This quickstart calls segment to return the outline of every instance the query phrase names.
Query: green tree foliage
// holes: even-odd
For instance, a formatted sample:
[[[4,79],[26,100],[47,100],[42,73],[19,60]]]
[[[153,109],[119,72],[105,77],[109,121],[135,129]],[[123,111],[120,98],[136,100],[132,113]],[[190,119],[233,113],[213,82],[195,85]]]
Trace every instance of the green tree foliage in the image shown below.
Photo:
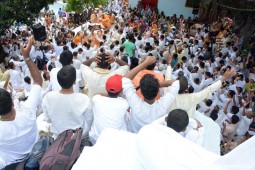
[[[100,5],[105,6],[107,4],[107,0],[66,0],[67,4],[66,9],[66,11],[71,12],[75,12],[79,13],[83,11],[84,8],[88,5],[95,7],[98,7]]]
[[[9,27],[16,22],[16,23],[21,22],[31,25],[35,19],[36,18],[38,17],[41,10],[48,7],[48,5],[54,3],[54,0],[0,0],[0,33],[3,33],[4,30]]]

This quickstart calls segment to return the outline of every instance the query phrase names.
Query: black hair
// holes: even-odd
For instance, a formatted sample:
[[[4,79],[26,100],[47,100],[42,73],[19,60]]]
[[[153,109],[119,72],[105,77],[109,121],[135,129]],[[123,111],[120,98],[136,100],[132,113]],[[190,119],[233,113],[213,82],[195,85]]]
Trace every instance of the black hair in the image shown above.
[[[24,82],[28,83],[26,84],[31,84],[31,78],[28,76],[27,75],[24,79]]]
[[[69,48],[67,46],[63,46],[63,51],[67,51]]]
[[[140,82],[140,86],[141,92],[145,99],[150,100],[151,100],[155,99],[159,91],[159,84],[158,80],[152,75],[150,74],[146,74],[141,78]]]
[[[232,105],[231,111],[232,109],[232,114],[237,114],[239,111],[239,107],[238,107],[234,105],[233,107]]]
[[[139,59],[135,57],[132,57],[131,60],[130,70],[131,70],[137,66],[139,65]]]
[[[67,50],[65,51],[63,51],[60,55],[60,59],[59,60],[63,67],[64,66],[72,64],[73,59],[73,55],[71,51]]]
[[[235,94],[235,91],[231,90],[229,90],[229,94],[232,98]]]
[[[0,102],[1,100],[0,105],[0,115],[6,115],[7,113],[11,112],[12,108],[12,98],[9,92],[1,88],[0,89]]]
[[[212,110],[212,112],[210,114],[210,118],[215,121],[216,119],[217,121],[218,115],[218,110],[214,110],[216,109]]]
[[[239,117],[237,115],[233,115],[231,119],[232,119],[232,123],[235,124],[239,122]]]
[[[176,53],[173,54],[173,59],[177,59],[178,58],[178,54]]]
[[[187,90],[188,86],[188,81],[186,77],[184,76],[180,76],[176,79],[179,80],[180,86],[178,94],[182,94],[183,93]]]
[[[70,89],[72,87],[76,80],[76,70],[73,66],[69,65],[62,67],[59,71],[57,75],[57,78],[58,82],[62,88],[63,89]]]
[[[184,61],[188,60],[187,59],[186,55],[185,57],[184,55],[181,60]]]
[[[98,55],[101,57],[101,58],[99,62],[97,64],[98,67],[103,69],[107,69],[109,66],[110,65],[107,61],[107,55],[104,53]],[[102,47],[100,50],[100,52],[102,48],[103,49]]]
[[[73,54],[74,57],[77,57],[78,53],[79,52],[74,51]]]
[[[108,91],[107,92],[109,97],[112,98],[117,98],[121,92],[116,93],[112,93]]]
[[[154,70],[155,66],[156,66],[156,62],[154,62],[154,63],[146,67],[148,68],[145,69],[150,70]]]
[[[188,93],[193,93],[194,92],[194,88],[191,86],[189,86],[188,91]]]
[[[186,111],[185,111],[181,109],[174,109],[176,110],[172,110],[168,115],[167,120],[167,127],[171,128],[177,132],[179,133],[180,132],[185,130],[189,123],[189,117]]]
[[[208,107],[212,105],[212,101],[213,100],[209,99],[205,102],[206,106],[208,106]]]

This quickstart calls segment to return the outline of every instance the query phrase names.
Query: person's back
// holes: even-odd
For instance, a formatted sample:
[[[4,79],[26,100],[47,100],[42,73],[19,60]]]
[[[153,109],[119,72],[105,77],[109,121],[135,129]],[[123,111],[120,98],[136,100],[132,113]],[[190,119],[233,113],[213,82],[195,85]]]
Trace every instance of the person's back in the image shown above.
[[[90,99],[95,95],[101,93],[102,93],[106,94],[107,92],[105,88],[105,84],[109,77],[114,76],[112,75],[118,74],[123,76],[124,75],[128,72],[129,69],[127,65],[124,66],[122,61],[118,59],[116,59],[116,61],[120,66],[119,68],[113,71],[111,71],[108,69],[110,65],[111,64],[106,61],[110,56],[108,56],[104,54],[101,55],[105,55],[104,56],[98,64],[97,62],[97,67],[93,69],[92,69],[89,67],[94,60],[96,58],[91,58],[85,62],[89,64],[83,65],[81,65],[81,70],[83,78],[86,82],[88,86],[88,95]]]
[[[124,98],[120,97],[119,96],[122,90],[122,86],[121,82],[122,76],[118,75],[114,75],[107,80],[106,85],[106,89],[108,93],[108,95],[107,96],[101,95],[95,95],[92,100],[93,106],[94,121],[93,122],[90,133],[90,137],[94,143],[96,141],[98,137],[104,129],[108,128],[112,128],[120,130],[127,130],[125,119],[125,116],[129,107],[128,103]]]
[[[25,50],[22,44],[20,47],[22,54],[26,63],[27,64],[32,76],[34,84],[31,89],[30,95],[20,109],[15,109],[10,93],[5,90],[0,88],[0,147],[0,170],[6,166],[20,161],[25,158],[27,154],[31,152],[33,146],[37,140],[39,135],[36,122],[36,109],[40,104],[40,99],[42,80],[40,73],[37,67],[29,57],[29,53],[31,49],[32,44],[32,40],[31,38]]]
[[[129,57],[133,57],[134,56],[134,52],[136,48],[135,44],[131,41],[131,37],[129,34],[129,39],[125,41],[123,45],[124,45],[125,49],[125,51],[128,55]]]
[[[154,72],[153,70],[146,69],[141,71],[135,76],[136,77],[132,80],[133,84],[134,82],[135,88],[139,87],[140,81],[143,76],[147,74],[150,74],[154,76],[158,81],[160,83],[164,81],[164,76],[162,74]],[[143,95],[141,94],[141,90],[139,89],[137,90],[137,94],[140,98],[144,99]],[[160,97],[160,92],[158,92],[156,99],[159,99]]]
[[[75,83],[76,75],[76,69],[72,66],[64,66],[58,73],[57,77],[59,83],[62,88],[60,91],[54,91],[49,93],[44,97],[43,102],[43,107],[44,117],[46,121],[51,122],[51,130],[55,138],[61,133],[66,130],[70,129],[83,128],[83,133],[84,137],[88,137],[88,133],[93,119],[91,111],[91,104],[89,98],[84,94],[78,93],[74,93],[73,88],[73,84]]]
[[[134,85],[131,80],[133,79],[138,72],[144,69],[151,64],[155,63],[155,57],[148,56],[145,61],[132,70],[127,74],[125,76],[122,80],[123,92],[129,104],[131,109],[130,120],[128,126],[128,130],[132,132],[137,133],[143,126],[153,122],[155,120],[166,114],[168,106],[174,101],[175,97],[179,90],[180,86],[179,81],[172,81],[164,82],[164,84],[159,84],[158,80],[151,74],[147,74],[143,76],[140,82],[140,87],[143,97],[144,95],[144,101],[137,95],[135,90]],[[158,100],[155,99],[157,95],[160,87],[167,87],[167,93]]]
[[[57,76],[58,73],[61,68],[53,68],[50,73],[50,84],[52,85],[52,89],[53,91],[57,91],[61,90],[61,87],[58,81]],[[60,60],[59,60],[62,65],[62,66],[71,65],[73,62],[73,56],[71,52],[69,51],[63,51],[60,56]],[[84,86],[84,80],[82,79],[81,72],[80,70],[76,70],[76,83],[72,86],[74,86],[74,91],[77,93],[79,93],[79,88]]]

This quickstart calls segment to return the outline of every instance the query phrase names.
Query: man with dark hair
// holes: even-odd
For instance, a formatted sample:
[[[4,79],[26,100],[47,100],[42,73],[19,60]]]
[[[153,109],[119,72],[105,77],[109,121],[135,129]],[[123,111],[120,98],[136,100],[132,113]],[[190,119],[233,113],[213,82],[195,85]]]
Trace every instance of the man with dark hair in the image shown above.
[[[233,115],[230,120],[229,124],[228,124],[224,122],[223,123],[223,128],[222,133],[223,141],[226,142],[231,142],[233,138],[236,133],[238,127],[239,117],[237,115]]]
[[[132,82],[132,80],[139,72],[155,62],[157,60],[152,56],[148,56],[145,61],[133,69],[123,77],[122,82],[123,92],[131,108],[130,121],[128,125],[128,130],[132,132],[137,133],[143,126],[152,122],[167,113],[166,110],[169,105],[174,101],[175,97],[179,90],[180,86],[178,80],[174,81],[172,80],[160,83],[158,81],[153,75],[147,74],[141,79],[140,84],[141,92],[144,97],[144,101],[138,96],[137,96],[135,88]],[[155,99],[157,95],[160,87],[167,87],[165,95],[158,100]]]
[[[53,68],[50,73],[50,83],[52,87],[52,91],[58,91],[62,88],[61,87],[58,81],[57,76],[58,73],[61,68]],[[65,66],[72,65],[73,63],[73,55],[71,51],[67,50],[65,51],[64,51],[60,54],[60,58],[59,61],[63,67]],[[72,85],[74,85],[74,91],[75,93],[79,93],[80,91],[80,87],[81,89],[85,86],[84,82],[84,79],[82,77],[81,72],[80,70],[76,70],[76,82]]]
[[[61,87],[61,91],[53,91],[48,93],[43,99],[43,105],[44,120],[51,123],[51,131],[53,134],[54,139],[61,133],[66,130],[70,129],[83,128],[83,134],[84,138],[88,138],[88,134],[90,130],[93,119],[91,109],[92,105],[89,99],[85,94],[79,93],[75,93],[73,86],[76,81],[76,69],[70,65],[66,65],[58,71],[57,78],[59,83]]]
[[[120,97],[122,90],[122,76],[117,74],[112,76],[107,80],[106,85],[107,94],[99,94],[95,95],[92,99],[94,120],[91,129],[90,134],[90,138],[92,141],[92,143],[95,143],[98,137],[104,129],[109,128],[111,128],[121,130],[127,130],[126,123],[125,119],[127,111],[129,107],[128,103],[124,98]]]
[[[124,75],[129,71],[129,66],[128,68],[127,63],[122,60],[109,55],[108,53],[105,53],[105,51],[102,47],[99,54],[95,57],[89,59],[85,61],[81,67],[82,76],[86,81],[88,85],[88,94],[89,98],[91,98],[95,95],[99,93],[107,93],[106,89],[105,88],[105,84],[109,77],[114,76],[112,75],[118,74],[123,76]],[[115,70],[111,71],[110,68],[111,63],[113,63],[115,62],[120,66]],[[93,62],[97,62],[97,66],[93,69],[90,68],[90,66]]]
[[[188,126],[189,122],[189,117],[187,113],[183,110],[179,109],[175,109],[170,112],[166,118],[167,127],[171,128],[177,132],[179,133],[180,132],[185,131],[187,126]]]
[[[30,94],[28,98],[25,102],[22,108],[15,110],[14,105],[11,94],[7,91],[0,88],[0,150],[0,170],[6,166],[16,162],[20,161],[26,157],[28,153],[30,153],[34,144],[37,141],[39,132],[38,131],[36,121],[36,109],[39,104],[40,106],[40,96],[41,92],[42,78],[38,69],[29,56],[33,42],[33,38],[31,37],[27,46],[25,49],[21,43],[20,48],[22,54],[31,74],[34,84],[32,86]]]
[[[176,97],[174,101],[171,105],[168,106],[168,112],[178,108],[185,110],[188,113],[189,117],[193,118],[199,121],[205,127],[205,131],[207,131],[211,129],[215,129],[214,130],[215,135],[216,133],[220,135],[220,130],[219,126],[214,123],[213,120],[210,119],[204,115],[198,112],[196,112],[196,108],[197,104],[198,104],[206,98],[207,98],[214,92],[220,89],[222,85],[223,84],[221,83],[230,78],[236,74],[235,70],[231,69],[232,70],[227,70],[220,80],[219,80],[201,91],[200,92],[188,94],[189,93],[179,93]],[[206,140],[206,139],[210,138],[208,133],[205,133],[205,137],[205,142],[203,146],[207,149],[214,152],[218,154],[220,153],[220,147],[219,149],[220,142],[220,138],[216,138],[219,140]],[[165,74],[166,80],[172,79],[171,78],[171,67],[168,66],[166,72],[166,76]]]
[[[160,83],[164,81],[164,78],[162,74],[158,73],[155,72],[154,69],[156,65],[156,62],[148,66],[147,67],[146,69],[142,70],[136,75],[132,81],[135,86],[135,87],[137,90],[136,92],[138,96],[142,99],[144,99],[144,97],[141,92],[141,83],[144,76],[145,78],[145,75],[151,75],[157,79],[158,83]],[[157,94],[156,99],[159,99],[160,97],[160,91],[158,91]],[[166,61],[169,63],[172,61]],[[149,83],[148,81],[147,83]]]

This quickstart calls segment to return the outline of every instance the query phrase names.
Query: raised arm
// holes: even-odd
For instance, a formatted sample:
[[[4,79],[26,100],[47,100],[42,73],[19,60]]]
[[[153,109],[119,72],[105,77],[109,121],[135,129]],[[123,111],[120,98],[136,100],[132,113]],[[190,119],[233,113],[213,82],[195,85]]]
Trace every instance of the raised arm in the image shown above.
[[[31,50],[32,44],[34,40],[33,37],[30,37],[29,41],[25,49],[22,43],[20,46],[20,49],[26,63],[28,67],[31,74],[32,78],[34,82],[34,84],[36,84],[40,86],[42,86],[42,78],[37,66],[36,66],[32,60],[29,55]]]
[[[148,68],[146,67],[154,63],[155,61],[156,63],[156,58],[153,56],[148,56],[143,63],[140,64],[129,72],[129,73],[126,74],[125,77],[131,80],[142,70]]]

